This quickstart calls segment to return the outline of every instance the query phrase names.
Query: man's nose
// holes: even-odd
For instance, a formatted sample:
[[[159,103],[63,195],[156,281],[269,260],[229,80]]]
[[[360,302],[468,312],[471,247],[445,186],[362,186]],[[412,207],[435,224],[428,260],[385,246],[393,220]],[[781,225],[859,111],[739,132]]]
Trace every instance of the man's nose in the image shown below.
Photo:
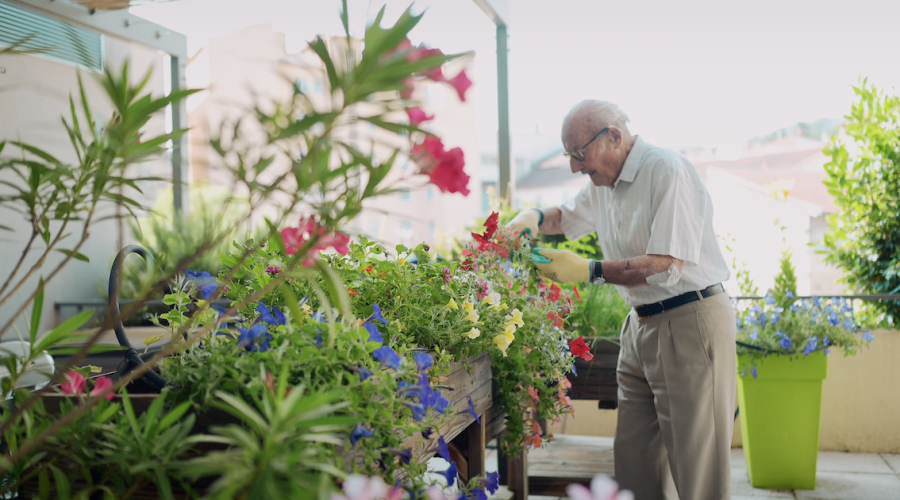
[[[570,167],[573,174],[576,174],[580,172],[583,168],[583,163],[573,157],[570,157]]]

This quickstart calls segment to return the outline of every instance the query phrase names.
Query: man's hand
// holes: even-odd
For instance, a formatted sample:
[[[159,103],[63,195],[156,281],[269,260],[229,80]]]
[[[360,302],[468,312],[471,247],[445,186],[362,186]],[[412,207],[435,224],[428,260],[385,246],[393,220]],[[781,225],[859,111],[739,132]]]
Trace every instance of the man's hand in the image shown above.
[[[520,236],[527,233],[530,238],[536,238],[538,234],[541,216],[541,213],[536,209],[528,209],[520,211],[520,212],[505,226],[513,230]]]
[[[558,283],[589,282],[591,278],[591,271],[592,261],[581,257],[567,250],[535,248],[532,254],[532,259],[541,274],[545,277]]]

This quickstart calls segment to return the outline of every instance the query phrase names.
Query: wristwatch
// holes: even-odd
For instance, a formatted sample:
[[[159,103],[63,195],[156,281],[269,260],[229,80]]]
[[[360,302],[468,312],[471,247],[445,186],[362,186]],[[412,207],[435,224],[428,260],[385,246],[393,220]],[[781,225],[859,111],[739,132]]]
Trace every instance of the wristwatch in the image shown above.
[[[605,279],[602,272],[602,265],[601,261],[597,260],[591,260],[591,283],[595,285],[602,285],[606,283]]]

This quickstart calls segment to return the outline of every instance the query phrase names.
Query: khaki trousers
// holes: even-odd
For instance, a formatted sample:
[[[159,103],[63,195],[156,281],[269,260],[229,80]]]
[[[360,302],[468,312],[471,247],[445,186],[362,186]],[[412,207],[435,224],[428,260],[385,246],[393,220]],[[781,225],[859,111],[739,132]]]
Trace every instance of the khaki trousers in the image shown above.
[[[618,420],[614,448],[616,478],[622,488],[633,491],[636,500],[730,500],[730,447],[732,439],[736,383],[735,312],[725,292],[681,307],[641,320],[633,309],[623,325],[617,372],[618,386]]]

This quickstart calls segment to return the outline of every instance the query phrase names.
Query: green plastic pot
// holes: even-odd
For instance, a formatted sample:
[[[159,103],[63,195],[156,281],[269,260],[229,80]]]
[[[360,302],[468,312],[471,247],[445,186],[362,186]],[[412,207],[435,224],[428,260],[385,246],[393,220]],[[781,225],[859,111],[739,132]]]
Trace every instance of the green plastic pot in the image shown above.
[[[822,386],[827,373],[827,359],[822,351],[803,356],[770,355],[757,364],[757,376],[738,377],[738,388],[743,446],[749,476],[753,488],[815,490],[821,406]]]

